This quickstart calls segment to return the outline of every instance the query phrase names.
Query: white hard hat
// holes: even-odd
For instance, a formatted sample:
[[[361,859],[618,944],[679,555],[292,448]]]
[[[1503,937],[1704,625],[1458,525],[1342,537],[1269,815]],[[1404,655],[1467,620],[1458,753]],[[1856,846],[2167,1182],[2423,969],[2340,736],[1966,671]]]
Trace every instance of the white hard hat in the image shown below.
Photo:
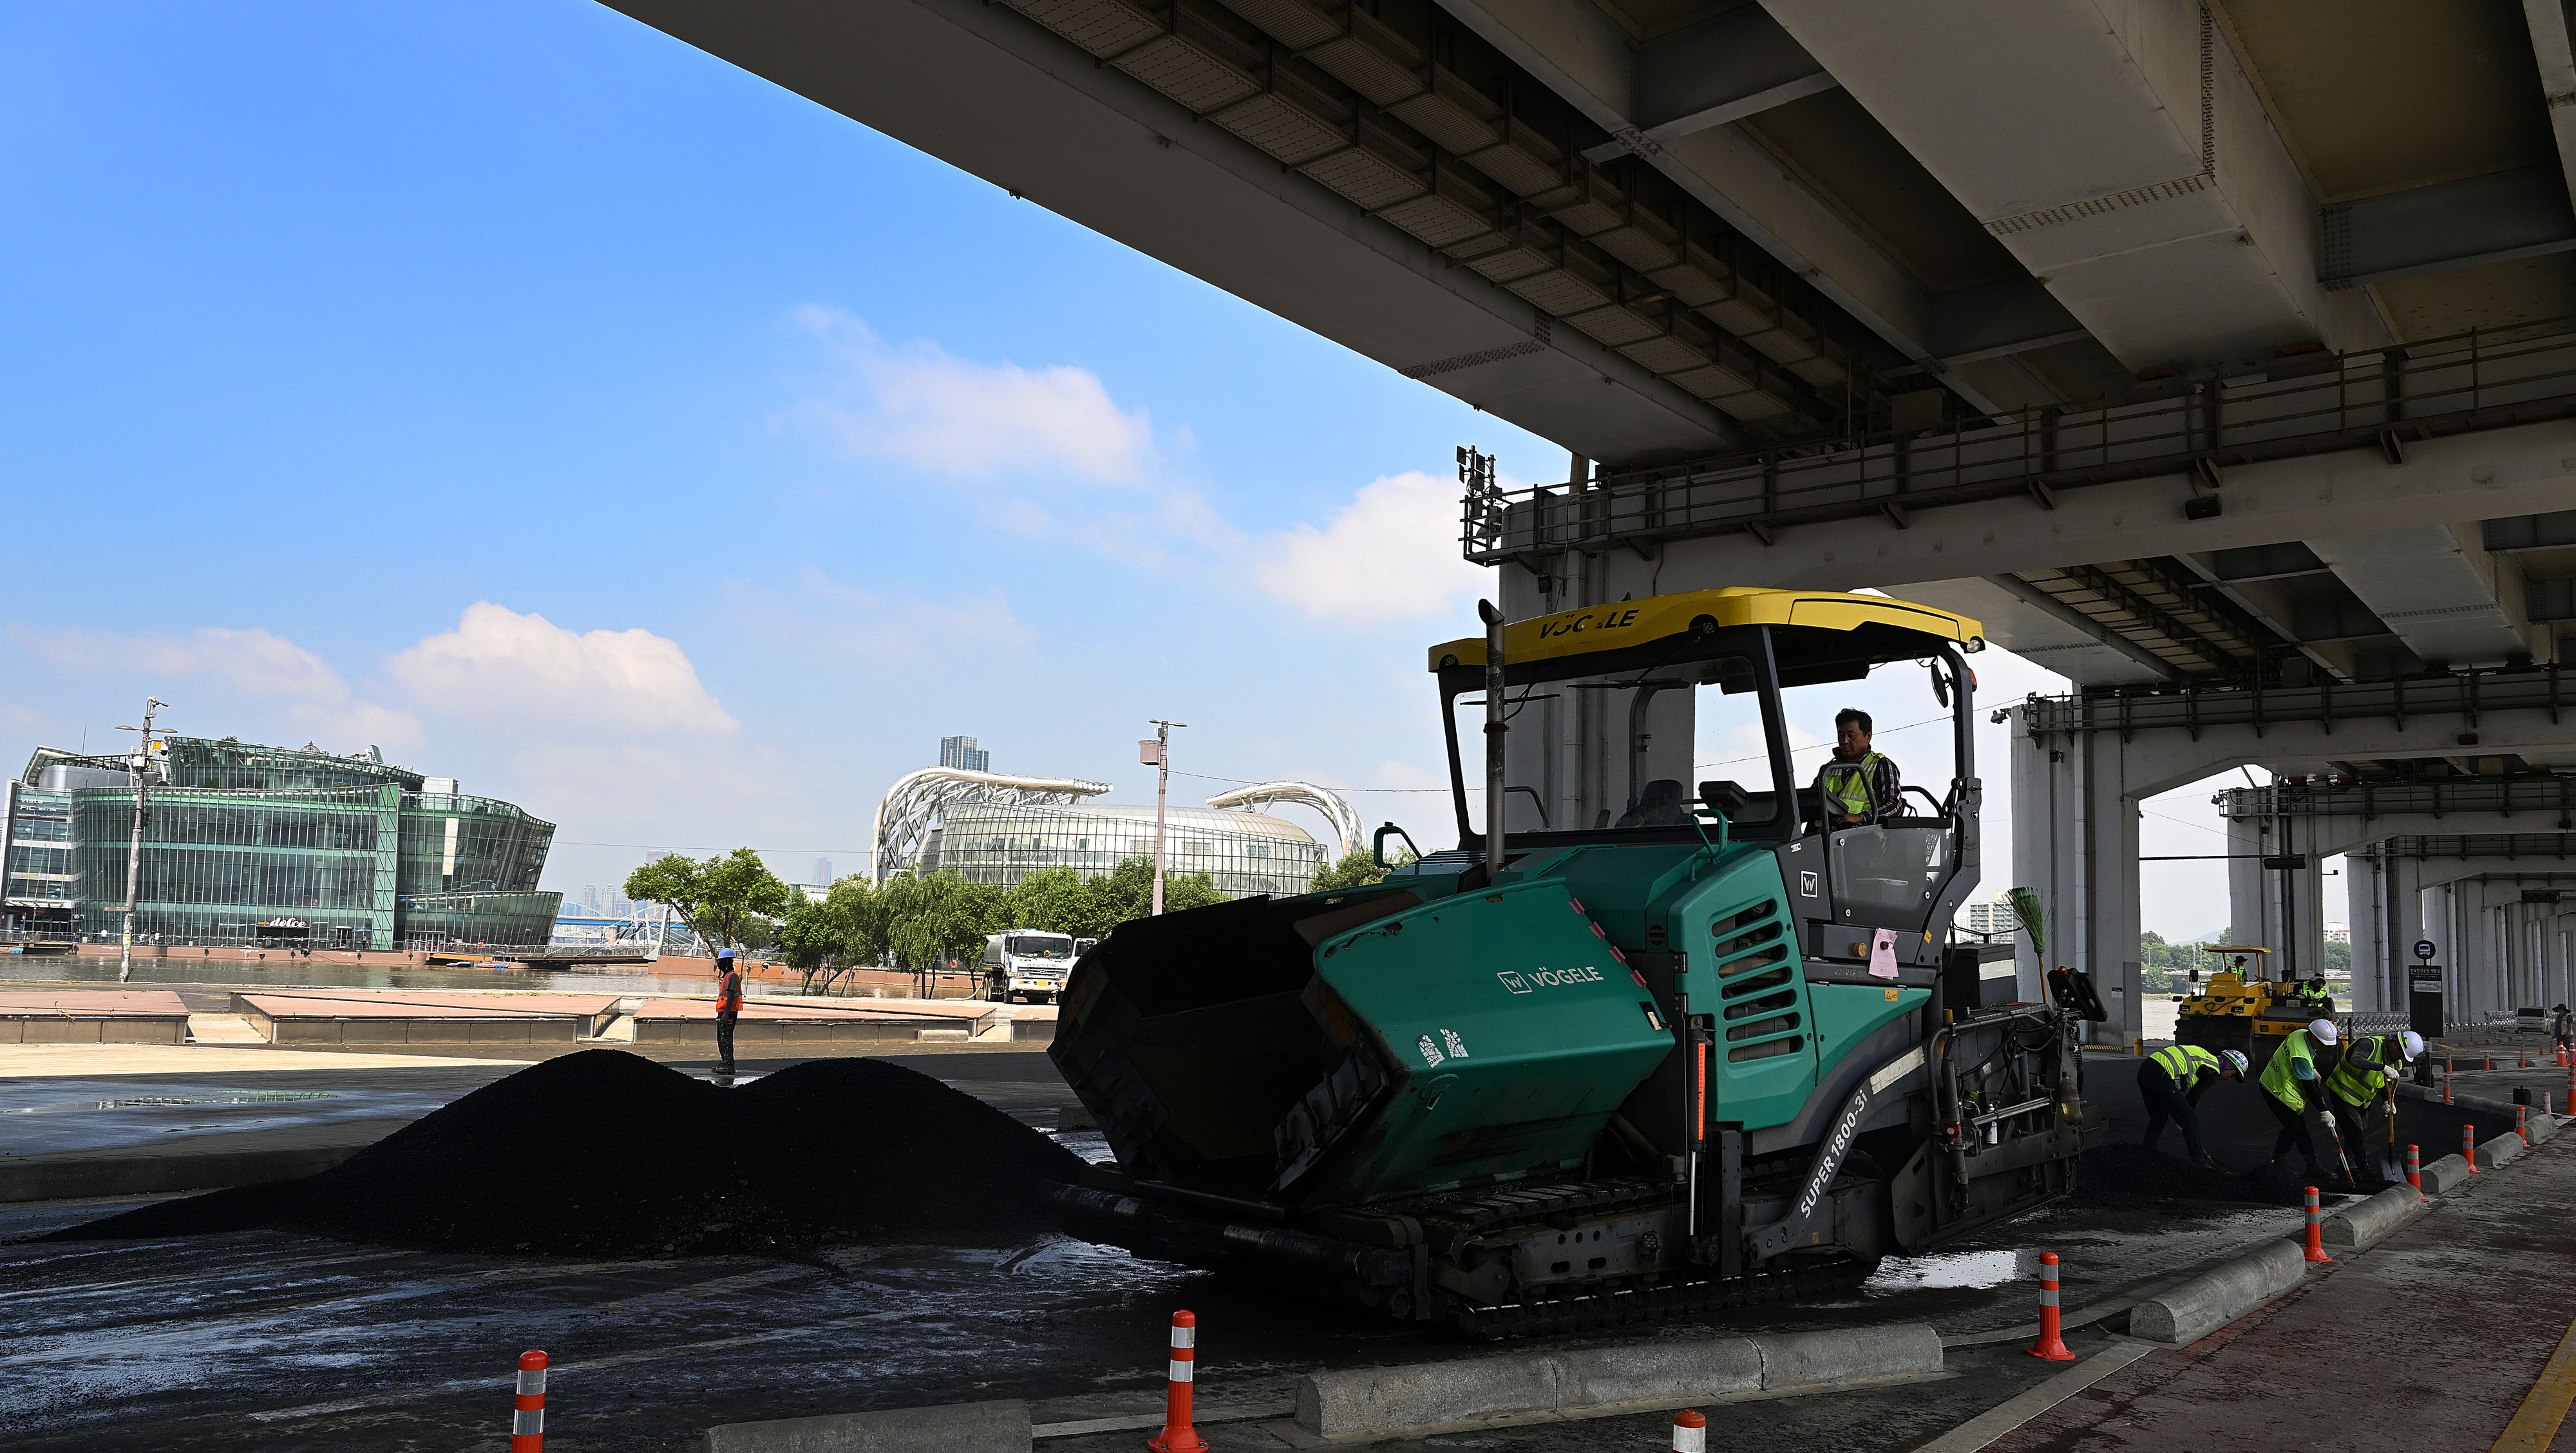
[[[2313,1040],[2320,1045],[2331,1046],[2337,1043],[2337,1030],[2333,1021],[2326,1019],[2317,1019],[2310,1022],[2306,1027]]]
[[[2399,1037],[2401,1050],[2403,1058],[2410,1061],[2420,1056],[2424,1048],[2424,1041],[2416,1031],[2402,1031]]]

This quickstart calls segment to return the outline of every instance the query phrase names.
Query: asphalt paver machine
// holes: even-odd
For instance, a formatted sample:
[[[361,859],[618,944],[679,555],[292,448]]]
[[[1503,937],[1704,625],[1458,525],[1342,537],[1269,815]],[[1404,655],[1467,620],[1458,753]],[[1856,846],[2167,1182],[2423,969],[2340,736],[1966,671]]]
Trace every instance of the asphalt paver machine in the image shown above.
[[[1239,1272],[1482,1337],[1549,1333],[1848,1290],[1892,1252],[1918,1252],[2064,1195],[2102,1117],[2082,1096],[2074,1010],[2046,1004],[1979,1005],[1975,947],[1949,943],[1952,915],[1977,882],[1979,797],[1971,737],[1977,622],[1884,597],[1734,588],[1657,597],[1539,617],[1433,648],[1460,841],[1355,891],[1244,900],[1122,924],[1075,966],[1050,1055],[1103,1130],[1116,1161],[1041,1194],[1072,1231],[1149,1257]],[[1558,690],[1648,691],[1680,686],[1716,692],[1759,723],[1764,747],[1752,782],[1644,780],[1645,752],[1631,753],[1627,811],[1601,825],[1505,833],[1499,810],[1474,818],[1456,718],[1462,699],[1485,696],[1487,802],[1504,800],[1502,736],[1511,712]],[[1951,729],[1955,771],[1941,796],[1916,786],[1864,826],[1834,826],[1813,782],[1794,774],[1782,690],[1898,667],[1927,674]]]

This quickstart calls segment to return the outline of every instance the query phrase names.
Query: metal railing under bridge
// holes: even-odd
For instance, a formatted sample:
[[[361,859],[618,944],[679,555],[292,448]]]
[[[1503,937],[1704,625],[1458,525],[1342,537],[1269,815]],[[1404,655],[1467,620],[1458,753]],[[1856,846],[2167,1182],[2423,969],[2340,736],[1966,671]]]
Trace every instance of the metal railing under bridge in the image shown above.
[[[1813,444],[1757,450],[1605,475],[1589,483],[1500,488],[1486,471],[1463,466],[1463,554],[1476,563],[1740,532],[1768,542],[1774,530],[1791,525],[1881,515],[1903,529],[1914,510],[2021,495],[2054,509],[2056,491],[2150,476],[2186,474],[2202,494],[2218,492],[2231,465],[2369,447],[2400,463],[2411,441],[2576,415],[2576,317],[2354,352],[2296,354],[2253,376],[2171,380],[2159,397],[2030,408],[1927,431],[1880,431]]]

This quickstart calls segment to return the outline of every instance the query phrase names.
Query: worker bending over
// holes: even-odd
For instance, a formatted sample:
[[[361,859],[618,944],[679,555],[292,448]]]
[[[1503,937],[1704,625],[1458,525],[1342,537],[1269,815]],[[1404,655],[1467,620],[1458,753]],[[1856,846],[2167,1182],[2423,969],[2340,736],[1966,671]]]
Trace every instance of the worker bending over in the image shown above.
[[[2424,1043],[2420,1035],[2410,1030],[2395,1034],[2358,1037],[2346,1045],[2324,1076],[2324,1107],[2337,1126],[2353,1179],[2357,1182],[2364,1167],[2395,1168],[2395,1083],[2405,1067],[2423,1053]],[[2368,1130],[2375,1120],[2384,1129],[2379,1157],[2372,1157],[2367,1150]]]
[[[2264,1102],[2280,1125],[2272,1157],[2276,1161],[2294,1145],[2302,1156],[2304,1173],[2313,1180],[2326,1179],[2305,1119],[2327,1070],[2319,1064],[2320,1057],[2329,1060],[2337,1039],[2337,1028],[2331,1020],[2318,1019],[2284,1037],[2259,1080]]]
[[[2152,1150],[2169,1119],[2180,1126],[2191,1163],[2214,1169],[2224,1169],[2204,1148],[2197,1111],[2198,1102],[2209,1086],[2221,1080],[2241,1080],[2248,1066],[2247,1056],[2236,1050],[2213,1051],[2199,1046],[2178,1044],[2159,1050],[2141,1065],[2136,1081],[2149,1118],[2143,1144]]]

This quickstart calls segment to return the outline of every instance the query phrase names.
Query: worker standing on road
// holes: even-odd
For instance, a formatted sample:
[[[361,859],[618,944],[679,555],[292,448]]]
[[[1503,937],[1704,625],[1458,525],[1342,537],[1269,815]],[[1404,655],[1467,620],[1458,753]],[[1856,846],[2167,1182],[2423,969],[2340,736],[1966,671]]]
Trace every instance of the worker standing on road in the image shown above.
[[[2343,1138],[2344,1149],[2356,1182],[2364,1166],[2394,1166],[2394,1085],[2404,1066],[2422,1054],[2424,1043],[2421,1036],[2410,1030],[2397,1034],[2358,1037],[2343,1047],[2342,1053],[2325,1074],[2323,1103]],[[2366,1143],[2370,1124],[2376,1118],[2387,1130],[2377,1159],[2368,1154]]]
[[[2321,1052],[2331,1052],[2337,1041],[2337,1030],[2332,1020],[2318,1019],[2285,1037],[2270,1059],[2260,1081],[2264,1102],[2281,1126],[2272,1157],[2276,1161],[2294,1145],[2302,1155],[2304,1173],[2316,1181],[2326,1178],[2305,1120],[2314,1088],[2321,1084],[2324,1072],[2317,1063]]]
[[[2215,1051],[2194,1045],[2173,1045],[2156,1052],[2141,1065],[2136,1081],[2149,1117],[2143,1145],[2152,1150],[2169,1119],[2180,1126],[2189,1156],[2193,1164],[2214,1169],[2225,1169],[2204,1149],[2196,1106],[2210,1085],[2222,1080],[2241,1080],[2248,1066],[2247,1056],[2236,1050]]]
[[[2572,1014],[2568,1005],[2563,1003],[2554,1007],[2552,1013],[2552,1032],[2556,1049],[2566,1049],[2576,1046],[2576,1014]]]
[[[716,1006],[716,1034],[721,1074],[729,1080],[735,1072],[734,1032],[743,1004],[743,984],[735,948],[726,947],[718,955],[718,986]]]

